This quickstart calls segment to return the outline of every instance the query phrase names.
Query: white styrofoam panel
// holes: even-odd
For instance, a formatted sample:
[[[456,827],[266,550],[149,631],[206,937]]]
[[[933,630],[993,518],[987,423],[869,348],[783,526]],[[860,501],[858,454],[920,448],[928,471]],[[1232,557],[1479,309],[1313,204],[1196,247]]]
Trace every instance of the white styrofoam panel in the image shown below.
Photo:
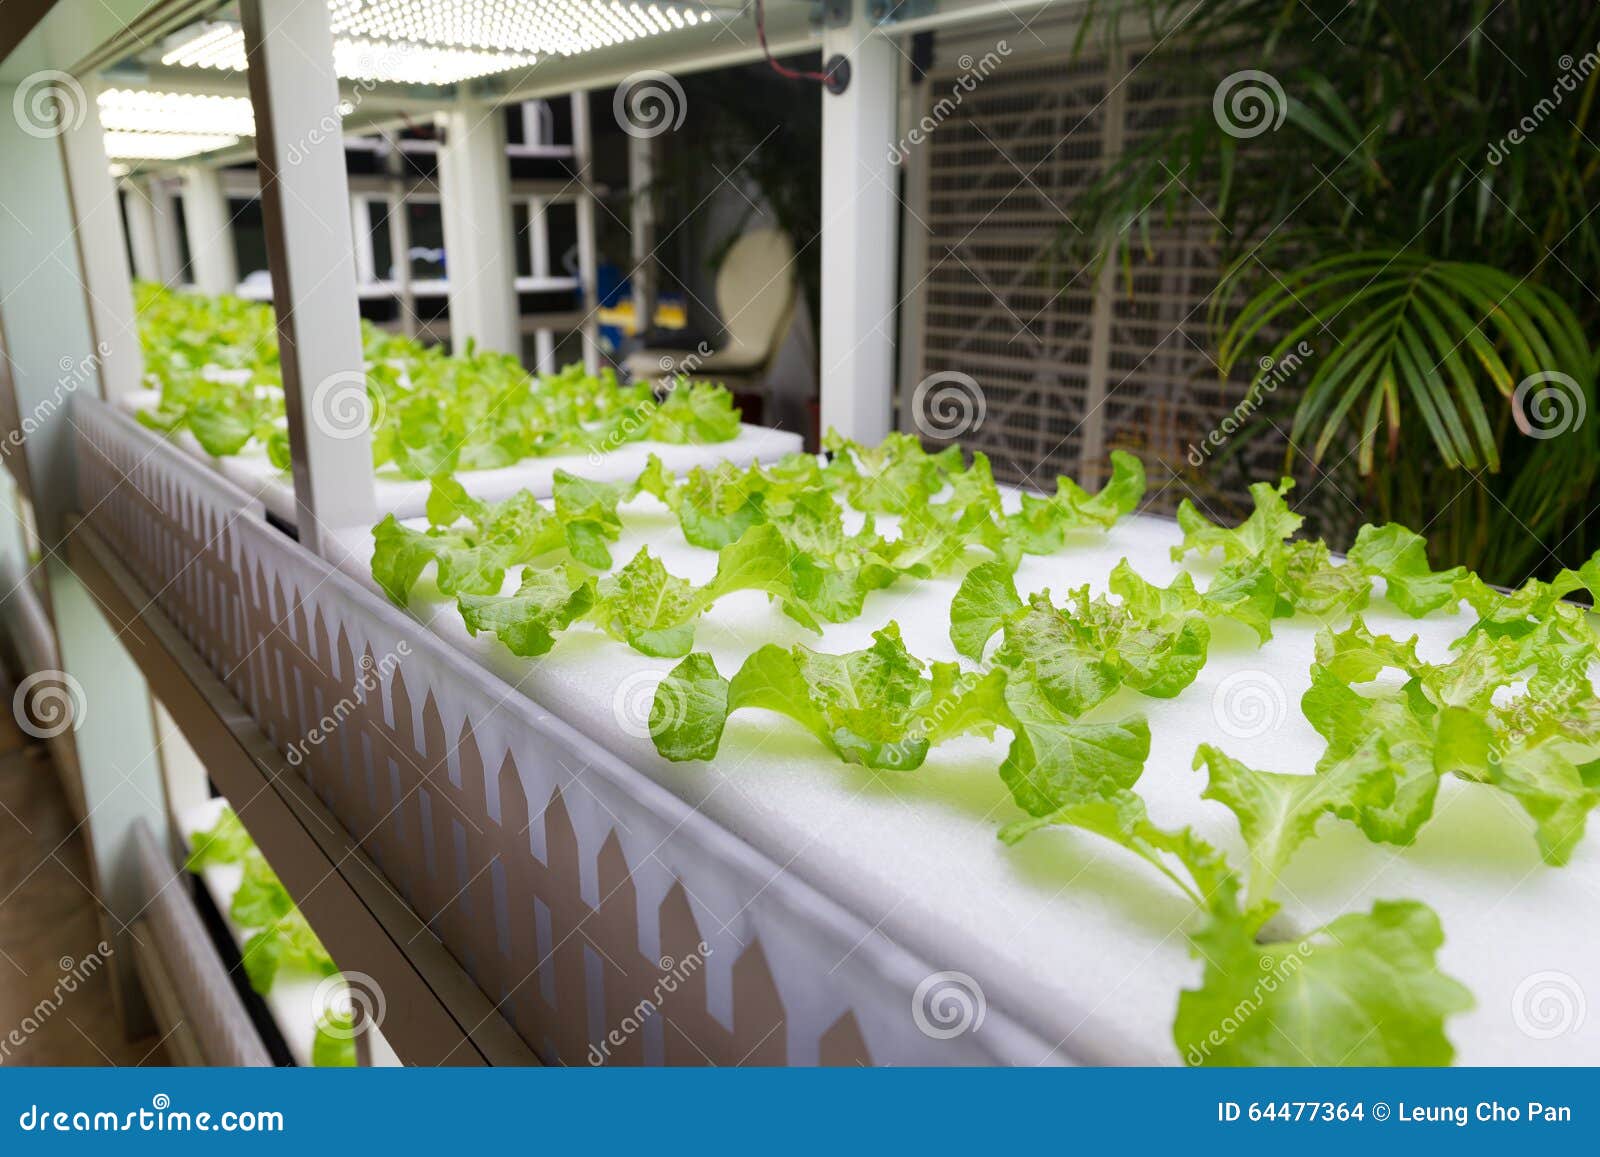
[[[918,772],[877,772],[841,763],[792,721],[757,710],[734,715],[713,763],[671,764],[657,757],[644,729],[654,684],[676,661],[648,659],[586,625],[567,631],[544,658],[518,660],[489,636],[469,638],[452,601],[440,599],[425,576],[410,609],[439,635],[521,689],[531,700],[659,782],[936,968],[961,970],[979,981],[989,1004],[1058,1045],[1062,1059],[1107,1063],[1176,1062],[1171,1027],[1179,991],[1200,978],[1184,937],[1192,906],[1139,860],[1087,834],[1055,830],[1008,849],[995,838],[998,827],[1020,815],[996,773],[1008,738],[968,738],[936,747]],[[1546,1040],[1519,1029],[1518,987],[1537,973],[1562,972],[1589,993],[1600,993],[1600,964],[1587,923],[1576,918],[1600,891],[1600,837],[1591,834],[1564,869],[1543,866],[1522,810],[1495,790],[1447,778],[1433,819],[1411,849],[1372,844],[1353,826],[1326,818],[1283,876],[1276,930],[1303,931],[1378,899],[1421,899],[1438,911],[1446,934],[1440,966],[1472,989],[1477,1007],[1447,1025],[1461,1064],[1567,1064],[1600,1062],[1600,1019]],[[1195,745],[1209,741],[1255,767],[1309,773],[1325,745],[1298,710],[1321,623],[1304,617],[1276,622],[1268,645],[1232,622],[1215,623],[1210,658],[1193,685],[1169,701],[1124,691],[1096,710],[1095,718],[1145,713],[1153,747],[1139,789],[1159,824],[1190,824],[1243,865],[1243,847],[1231,812],[1200,797],[1206,776],[1190,769]],[[898,584],[869,596],[862,617],[811,635],[754,592],[726,597],[696,628],[696,649],[711,652],[724,676],[766,641],[842,652],[866,645],[873,630],[897,620],[912,653],[927,661],[957,659],[946,633],[958,577]],[[1089,585],[1102,592],[1111,569],[1124,557],[1149,581],[1165,584],[1180,570],[1167,553],[1180,536],[1171,521],[1133,516],[1104,535],[1079,535],[1055,556],[1023,558],[1017,577],[1022,592]],[[714,573],[716,554],[687,546],[666,508],[645,495],[624,509],[625,530],[612,555],[621,563],[647,543],[674,574],[702,582]],[[1469,612],[1414,621],[1376,597],[1364,616],[1374,631],[1419,638],[1422,655],[1436,660],[1470,623]],[[1221,699],[1245,681],[1261,691],[1269,722],[1257,735],[1237,739],[1219,721]],[[350,532],[343,568],[369,585],[370,533]]]
[[[508,467],[459,473],[456,477],[472,496],[488,501],[499,501],[525,488],[541,498],[552,494],[555,471],[564,470],[592,480],[612,482],[638,477],[651,453],[659,456],[668,470],[679,472],[725,459],[741,465],[771,461],[801,450],[804,442],[798,433],[742,423],[739,436],[727,442],[704,445],[673,444],[650,441],[632,442],[600,456],[578,453],[527,459]],[[207,454],[189,431],[181,431],[171,440],[193,457],[208,464],[249,495],[259,499],[269,513],[291,526],[297,518],[292,477],[271,464],[263,448],[254,442],[239,454],[219,459]],[[422,516],[430,488],[429,481],[403,478],[391,470],[381,470],[375,479],[378,512],[404,518]],[[158,391],[144,390],[118,400],[130,413],[151,407],[159,401]]]

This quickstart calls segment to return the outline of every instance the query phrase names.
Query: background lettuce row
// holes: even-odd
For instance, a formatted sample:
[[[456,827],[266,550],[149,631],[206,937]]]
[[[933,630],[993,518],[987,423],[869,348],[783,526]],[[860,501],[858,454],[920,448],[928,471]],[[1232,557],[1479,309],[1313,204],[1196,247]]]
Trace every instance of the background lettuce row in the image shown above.
[[[191,834],[191,852],[184,867],[192,873],[216,864],[241,864],[244,876],[230,903],[229,916],[243,928],[253,930],[241,948],[241,961],[253,989],[261,995],[269,992],[282,969],[326,977],[337,975],[338,969],[230,806],[224,808],[211,828]],[[316,1026],[312,1052],[313,1064],[318,1067],[353,1067],[356,1063],[356,1049],[349,1022],[335,1013],[326,1013]]]
[[[654,456],[632,484],[601,484],[556,471],[552,510],[524,491],[497,504],[474,500],[454,478],[435,479],[427,506],[430,527],[416,530],[389,516],[374,528],[373,579],[401,606],[431,563],[439,593],[454,597],[470,632],[492,631],[514,654],[532,658],[547,651],[560,631],[585,620],[649,656],[682,657],[692,648],[695,621],[721,597],[739,590],[761,590],[780,603],[786,614],[809,629],[857,618],[868,595],[905,577],[920,579],[953,570],[975,546],[1010,567],[1020,555],[1064,542],[1068,529],[1103,529],[1138,505],[1145,479],[1137,458],[1118,452],[1109,483],[1093,496],[1064,479],[1053,498],[1039,499],[1022,514],[1005,515],[987,460],[980,454],[969,467],[948,452],[928,456],[915,439],[899,434],[870,453],[829,436],[835,456],[825,465],[813,456],[792,455],[772,466],[695,468],[676,480]],[[720,554],[715,577],[699,587],[671,573],[646,547],[615,573],[589,578],[581,568],[608,572],[613,562],[607,546],[621,535],[619,506],[645,492],[672,510],[688,542]],[[508,568],[538,562],[549,564],[537,573],[530,568],[517,592],[500,595]],[[892,539],[876,533],[873,513],[900,513],[900,534]],[[850,534],[841,495],[867,518]]]
[[[530,376],[514,356],[467,348],[455,356],[362,322],[362,338],[375,468],[389,467],[411,480],[507,466],[525,459],[556,454],[603,453],[636,441],[705,444],[734,440],[740,432],[739,413],[724,387],[680,379],[660,397],[650,382],[623,386],[608,369],[596,378],[575,364],[554,375]],[[286,470],[290,462],[277,343],[272,307],[231,297],[207,297],[143,283],[137,287],[139,324],[148,383],[160,393],[158,404],[137,414],[143,424],[170,433],[185,429],[214,457],[237,455],[253,442],[263,447],[274,464]]]

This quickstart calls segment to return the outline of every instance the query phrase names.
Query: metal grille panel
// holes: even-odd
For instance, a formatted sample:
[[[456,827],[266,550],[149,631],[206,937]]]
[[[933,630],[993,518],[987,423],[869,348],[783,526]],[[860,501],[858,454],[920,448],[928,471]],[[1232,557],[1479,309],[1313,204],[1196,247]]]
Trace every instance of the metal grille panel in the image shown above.
[[[912,243],[925,246],[919,283],[908,287],[907,308],[917,312],[908,333],[915,346],[901,394],[901,428],[930,434],[911,411],[916,383],[941,372],[971,375],[983,393],[984,421],[957,438],[966,449],[987,452],[1003,481],[1050,488],[1057,473],[1097,481],[1112,448],[1136,452],[1147,464],[1152,509],[1170,511],[1186,493],[1203,502],[1219,492],[1238,492],[1245,477],[1269,477],[1282,462],[1282,442],[1257,436],[1239,457],[1192,467],[1188,452],[1244,398],[1254,365],[1223,381],[1212,358],[1208,316],[1219,273],[1214,246],[1219,225],[1199,197],[1186,197],[1183,209],[1136,243],[1130,265],[1096,273],[1065,261],[1057,250],[1078,193],[1114,156],[1210,96],[1174,92],[1173,71],[1124,47],[1072,54],[1072,24],[1040,22],[1029,32],[1000,28],[940,37],[933,67],[913,98],[914,117],[932,112],[970,76],[972,59],[1007,36],[1016,50],[949,108],[911,163],[926,165]],[[1210,184],[1204,174],[1180,173],[1173,177],[1201,195]],[[1049,47],[1032,42],[1036,31]]]

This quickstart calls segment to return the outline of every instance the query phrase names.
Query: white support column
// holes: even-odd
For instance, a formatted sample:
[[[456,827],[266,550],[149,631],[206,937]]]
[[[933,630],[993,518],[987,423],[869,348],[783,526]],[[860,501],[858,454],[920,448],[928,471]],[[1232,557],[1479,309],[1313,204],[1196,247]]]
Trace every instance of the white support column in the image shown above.
[[[556,347],[554,333],[551,329],[541,328],[535,332],[535,372],[542,374],[555,374],[559,368],[556,364]]]
[[[152,212],[157,263],[158,280],[170,286],[181,285],[183,261],[175,199],[170,182],[165,177],[152,177],[145,183]]]
[[[181,171],[184,221],[194,285],[199,292],[215,295],[235,293],[239,280],[228,203],[221,183],[219,170],[213,167],[189,166]]]
[[[0,116],[0,318],[11,368],[17,419],[27,431],[20,450],[26,464],[38,533],[47,550],[58,546],[75,489],[72,430],[66,415],[71,396],[81,389],[91,394],[98,390],[100,361],[81,276],[72,202],[59,134],[15,117]],[[10,102],[15,89],[0,87],[0,98]]]
[[[548,224],[548,201],[543,197],[535,196],[529,200],[529,234],[531,271],[535,280],[551,276]],[[535,330],[535,371],[541,374],[553,374],[557,371],[555,333],[551,328],[543,327]]]
[[[128,259],[116,185],[110,175],[99,117],[86,115],[78,124],[68,126],[61,139],[71,192],[79,259],[83,270],[86,296],[102,389],[107,398],[121,397],[140,389],[143,370],[142,352],[138,338]],[[93,107],[95,86],[86,86],[88,103]]]
[[[70,712],[50,720],[45,732],[58,750],[57,763],[69,779],[68,793],[83,802],[88,847],[105,914],[102,936],[113,946],[110,964],[124,1027],[131,1035],[149,1030],[150,1018],[140,990],[128,928],[140,905],[125,869],[133,824],[143,817],[165,831],[147,692],[137,668],[62,558],[65,516],[74,504],[74,451],[68,405],[73,392],[97,390],[103,359],[96,347],[80,243],[104,224],[74,215],[88,189],[74,189],[67,173],[82,142],[58,139],[78,126],[0,118],[0,305],[18,417],[26,426],[22,448],[41,543],[58,670],[39,671],[25,696],[40,704],[70,702]],[[0,85],[0,107],[15,107],[16,88]],[[132,335],[113,333],[102,340],[126,343]]]
[[[587,91],[578,91],[571,94],[571,113],[573,136],[574,161],[582,189],[576,203],[576,223],[582,305],[585,315],[581,329],[586,371],[592,375],[598,372],[600,353],[599,343],[596,218],[595,211],[594,176],[592,167],[593,143]]]
[[[406,173],[405,160],[397,139],[387,132],[382,135],[387,149],[385,162],[390,198],[387,220],[396,293],[399,305],[402,334],[415,338],[417,331],[416,301],[412,286],[410,251],[411,247],[407,199],[410,181]],[[391,271],[379,270],[380,279],[390,277]]]
[[[655,138],[645,134],[629,136],[629,177],[631,218],[630,255],[633,267],[630,276],[635,314],[636,333],[646,333],[652,328],[658,292],[655,247],[656,228],[653,184],[655,180]]]
[[[300,540],[327,558],[336,555],[335,530],[371,524],[376,515],[366,383],[359,320],[347,181],[328,7],[299,0],[242,0],[241,10],[249,63],[248,77],[256,127],[264,222],[280,348]]]
[[[835,54],[845,55],[850,67],[848,86],[841,95],[822,91],[822,172],[821,425],[868,444],[879,441],[891,431],[894,346],[897,223],[896,174],[889,156],[895,145],[899,52],[888,38],[875,34],[863,0],[853,0],[850,24],[824,31],[822,54],[825,68]]]
[[[1090,319],[1090,340],[1083,419],[1080,424],[1080,455],[1077,476],[1082,485],[1096,487],[1106,475],[1105,404],[1110,387],[1110,355],[1118,278],[1122,272],[1114,257],[1104,261],[1096,283]],[[1126,55],[1119,49],[1112,49],[1107,64],[1107,75],[1112,79],[1103,108],[1104,135],[1102,142],[1103,164],[1109,169],[1123,152],[1126,111]]]
[[[163,280],[156,236],[154,209],[150,199],[147,182],[128,180],[121,183],[134,276],[140,280],[159,282]]]
[[[521,356],[519,313],[515,286],[514,235],[511,219],[509,170],[502,108],[468,103],[444,114],[445,142],[439,156],[439,177],[445,242],[452,349],[460,353],[470,338],[480,348]]]
[[[900,282],[902,298],[899,304],[899,330],[897,340],[897,361],[900,392],[897,429],[914,429],[908,409],[915,386],[927,376],[926,355],[926,286],[931,231],[927,224],[930,167],[926,147],[912,148],[902,161],[904,180],[902,195],[905,205],[900,262]],[[920,84],[909,84],[909,61],[902,73],[902,99],[900,103],[900,123],[902,135],[921,119],[931,104],[931,83],[925,76]]]

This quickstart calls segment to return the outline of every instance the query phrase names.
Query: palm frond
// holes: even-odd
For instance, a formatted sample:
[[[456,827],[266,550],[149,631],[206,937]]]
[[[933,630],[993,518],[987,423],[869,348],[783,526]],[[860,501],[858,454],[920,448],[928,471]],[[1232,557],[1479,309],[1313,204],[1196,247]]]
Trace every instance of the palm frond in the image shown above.
[[[1376,468],[1379,428],[1386,428],[1387,459],[1393,459],[1407,421],[1421,421],[1441,462],[1448,468],[1499,471],[1502,461],[1496,419],[1508,414],[1526,434],[1529,419],[1511,407],[1518,384],[1539,374],[1562,373],[1578,383],[1588,405],[1595,398],[1593,359],[1578,318],[1563,301],[1531,282],[1486,265],[1438,260],[1409,250],[1368,250],[1319,260],[1276,277],[1240,309],[1220,341],[1219,366],[1226,376],[1251,347],[1264,328],[1290,311],[1307,315],[1281,335],[1265,355],[1276,361],[1306,340],[1316,349],[1315,368],[1304,384],[1289,437],[1294,447],[1320,462],[1354,414],[1363,423],[1356,450],[1362,474]]]

